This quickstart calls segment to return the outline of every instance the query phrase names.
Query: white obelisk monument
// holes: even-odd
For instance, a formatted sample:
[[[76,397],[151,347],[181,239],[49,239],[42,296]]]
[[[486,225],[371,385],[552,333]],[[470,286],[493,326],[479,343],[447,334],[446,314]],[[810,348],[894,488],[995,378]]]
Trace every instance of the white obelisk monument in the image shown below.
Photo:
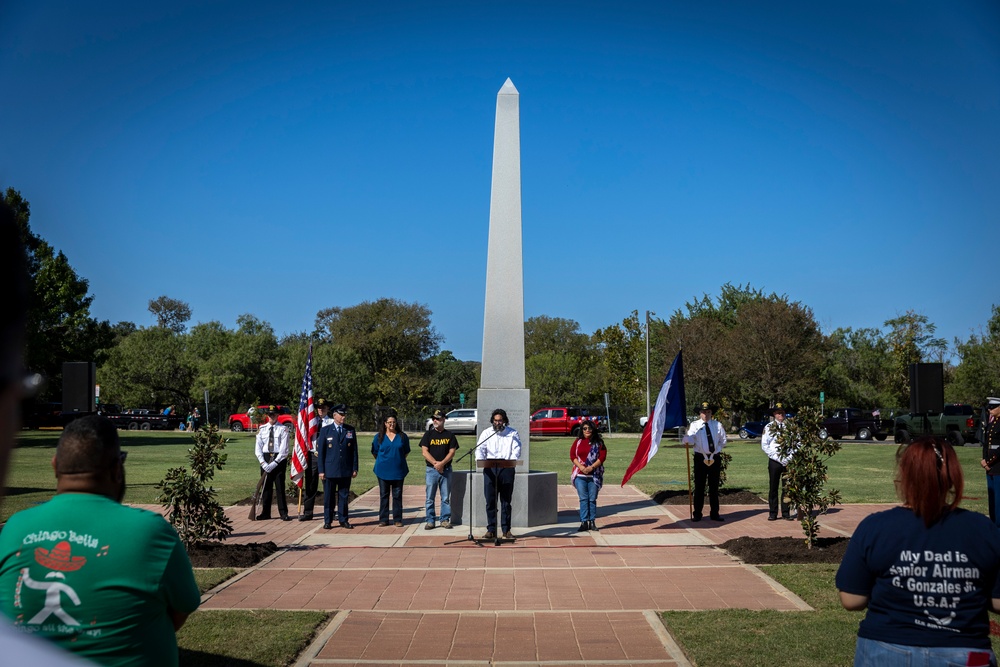
[[[530,392],[525,386],[523,285],[522,264],[521,199],[519,123],[519,93],[508,77],[497,96],[487,264],[481,385],[477,393],[478,433],[490,428],[490,413],[497,408],[505,409],[512,427],[518,431],[522,444],[521,456],[522,464],[517,467],[512,505],[512,523],[515,528],[557,523],[557,472],[529,472],[530,428]],[[481,472],[473,477],[473,526],[486,526]],[[453,493],[453,515],[457,506]]]

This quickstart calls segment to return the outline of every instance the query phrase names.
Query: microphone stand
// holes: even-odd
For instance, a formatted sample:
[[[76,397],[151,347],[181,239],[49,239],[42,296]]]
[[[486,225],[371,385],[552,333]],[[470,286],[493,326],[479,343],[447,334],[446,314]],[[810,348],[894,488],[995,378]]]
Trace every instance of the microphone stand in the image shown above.
[[[467,537],[467,541],[475,541],[472,525],[473,499],[472,486],[473,488],[474,461],[474,457],[470,457],[479,447],[474,447],[457,459],[452,462],[456,464],[465,458],[469,458],[469,472],[466,491],[469,499],[469,514],[468,518],[469,532]],[[447,544],[452,544],[461,540],[444,543]]]

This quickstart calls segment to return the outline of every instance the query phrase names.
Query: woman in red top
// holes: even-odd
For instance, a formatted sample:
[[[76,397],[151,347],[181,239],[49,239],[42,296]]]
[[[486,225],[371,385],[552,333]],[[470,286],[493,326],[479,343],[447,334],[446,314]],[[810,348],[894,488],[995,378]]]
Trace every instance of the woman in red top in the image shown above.
[[[571,478],[579,496],[581,525],[577,531],[599,530],[596,524],[596,503],[599,490],[603,484],[604,464],[607,454],[607,450],[601,436],[591,421],[587,420],[581,424],[581,437],[575,440],[570,451],[570,458],[573,463]]]

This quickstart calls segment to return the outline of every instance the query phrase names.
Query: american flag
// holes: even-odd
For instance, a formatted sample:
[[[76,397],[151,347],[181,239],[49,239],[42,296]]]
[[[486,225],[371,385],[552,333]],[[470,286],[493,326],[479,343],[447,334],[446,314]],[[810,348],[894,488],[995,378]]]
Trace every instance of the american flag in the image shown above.
[[[307,462],[307,453],[311,447],[311,443],[318,433],[318,424],[313,402],[312,367],[312,344],[310,343],[309,351],[305,373],[303,378],[295,432],[295,442],[291,459],[290,478],[297,486],[302,487],[305,467]]]

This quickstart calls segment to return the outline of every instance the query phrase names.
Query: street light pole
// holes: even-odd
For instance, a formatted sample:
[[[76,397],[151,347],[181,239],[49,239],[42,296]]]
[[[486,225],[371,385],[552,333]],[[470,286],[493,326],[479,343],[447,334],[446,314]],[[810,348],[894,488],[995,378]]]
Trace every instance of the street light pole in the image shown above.
[[[645,414],[648,418],[650,414],[650,384],[649,361],[649,324],[650,310],[645,310],[645,333],[646,355],[646,410]]]

